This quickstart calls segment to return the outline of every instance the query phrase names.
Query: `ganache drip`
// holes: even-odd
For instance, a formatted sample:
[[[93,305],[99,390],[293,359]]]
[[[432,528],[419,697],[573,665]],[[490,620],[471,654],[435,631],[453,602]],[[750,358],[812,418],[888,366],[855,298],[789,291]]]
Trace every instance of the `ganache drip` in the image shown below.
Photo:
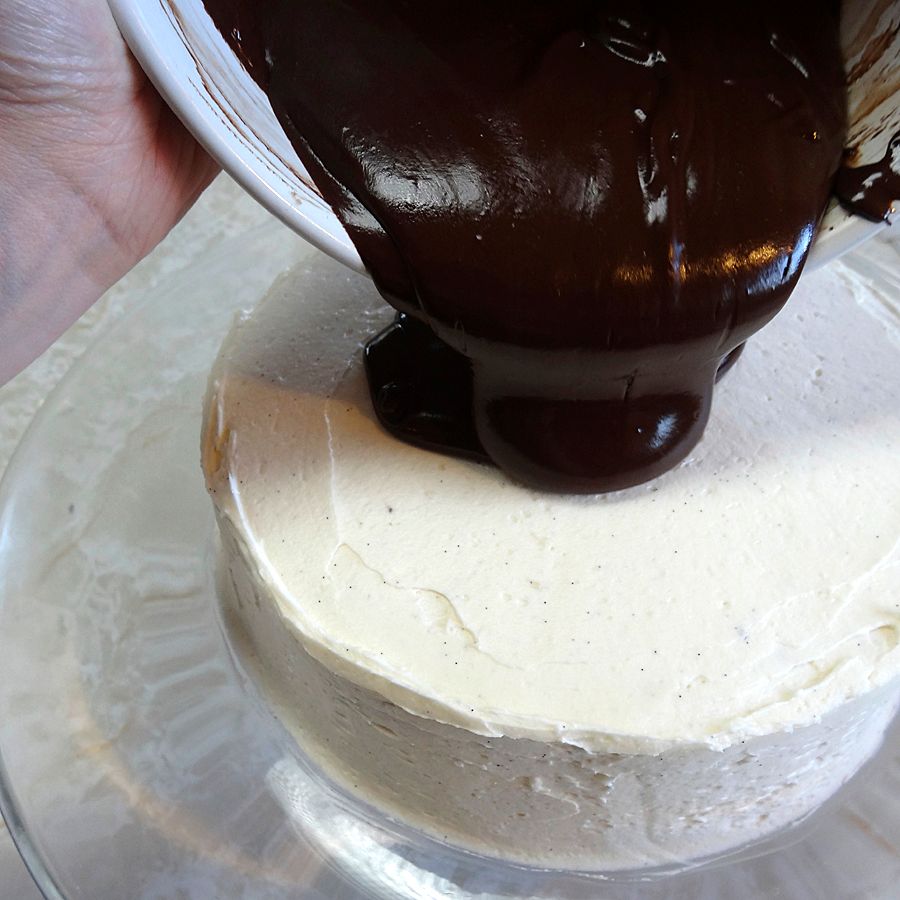
[[[647,481],[678,464],[699,441],[709,414],[714,383],[745,340],[778,313],[797,282],[840,165],[847,126],[837,2],[684,3],[509,0],[417,3],[381,0],[206,0],[218,26],[264,89],[306,168],[346,228],[383,297],[399,311],[396,322],[367,346],[366,361],[373,402],[382,425],[406,442],[495,463],[517,480],[544,489],[572,492],[612,491]]]

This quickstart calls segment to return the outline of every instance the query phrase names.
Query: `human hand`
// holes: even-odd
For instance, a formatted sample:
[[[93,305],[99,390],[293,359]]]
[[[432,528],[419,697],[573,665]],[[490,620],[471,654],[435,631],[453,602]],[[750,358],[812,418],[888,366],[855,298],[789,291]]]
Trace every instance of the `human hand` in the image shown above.
[[[51,344],[84,310],[158,243],[189,208],[212,179],[218,169],[163,102],[127,50],[104,0],[2,0],[0,7],[0,384],[4,383]]]

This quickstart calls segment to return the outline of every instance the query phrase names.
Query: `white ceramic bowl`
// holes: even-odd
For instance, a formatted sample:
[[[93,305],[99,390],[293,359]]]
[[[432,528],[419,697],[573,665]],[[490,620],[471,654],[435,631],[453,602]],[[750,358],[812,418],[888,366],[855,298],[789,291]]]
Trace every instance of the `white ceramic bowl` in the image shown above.
[[[154,83],[195,136],[236,180],[274,214],[323,251],[361,273],[366,270],[342,225],[316,188],[274,116],[266,96],[244,70],[205,11],[203,0],[108,0],[128,44]],[[900,2],[896,0],[844,0],[843,41],[849,78],[850,144],[859,148],[859,162],[868,163],[883,157],[891,135],[900,129]],[[827,214],[810,259],[810,266],[822,265],[874,235],[882,226],[850,216],[834,202]]]

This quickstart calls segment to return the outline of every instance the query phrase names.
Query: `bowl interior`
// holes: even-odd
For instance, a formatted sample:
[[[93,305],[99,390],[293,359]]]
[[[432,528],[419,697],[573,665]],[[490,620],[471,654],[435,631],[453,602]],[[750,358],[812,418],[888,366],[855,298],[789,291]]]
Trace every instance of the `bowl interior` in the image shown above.
[[[365,272],[361,259],[340,222],[319,193],[274,116],[266,96],[244,70],[205,11],[203,0],[108,0],[132,50],[164,96],[196,136],[229,173],[273,213],[317,247],[359,272]],[[896,0],[845,0],[842,27],[851,125],[849,139],[860,163],[874,162],[884,155],[890,137],[900,129],[900,2]],[[832,201],[808,263],[814,268],[836,257],[875,234],[883,227],[850,215]]]

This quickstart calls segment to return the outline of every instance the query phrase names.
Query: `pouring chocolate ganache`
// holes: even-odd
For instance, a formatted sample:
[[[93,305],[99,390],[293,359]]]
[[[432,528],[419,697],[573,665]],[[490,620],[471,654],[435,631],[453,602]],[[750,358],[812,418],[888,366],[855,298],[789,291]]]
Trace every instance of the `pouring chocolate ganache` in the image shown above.
[[[649,480],[679,463],[699,440],[709,415],[714,383],[751,335],[779,312],[798,280],[840,164],[847,127],[837,2],[600,2],[596,0],[416,0],[205,0],[216,23],[265,92],[302,161],[346,228],[383,297],[399,311],[394,325],[368,343],[366,362],[374,406],[382,425],[401,439],[433,449],[491,461],[518,480],[544,489],[586,493],[619,489]]]

